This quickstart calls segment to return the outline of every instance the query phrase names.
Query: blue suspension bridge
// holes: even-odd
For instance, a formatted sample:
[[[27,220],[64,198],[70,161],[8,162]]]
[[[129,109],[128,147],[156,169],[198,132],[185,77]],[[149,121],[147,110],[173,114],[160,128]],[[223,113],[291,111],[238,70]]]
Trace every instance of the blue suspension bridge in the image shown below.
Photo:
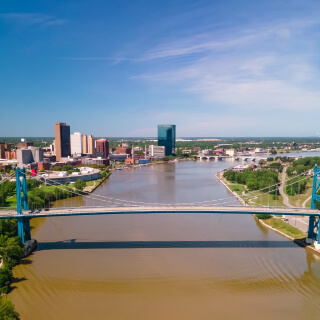
[[[316,207],[316,202],[320,202],[320,168],[314,167],[313,174],[313,184],[311,200],[311,208],[271,207],[267,206],[238,206],[230,205],[230,198],[234,201],[233,195],[227,198],[210,200],[206,201],[189,203],[163,204],[147,203],[121,199],[117,199],[105,196],[79,192],[74,189],[50,180],[45,181],[58,189],[67,190],[74,196],[80,195],[88,197],[95,201],[105,201],[107,205],[103,206],[60,208],[48,208],[41,210],[29,210],[27,183],[27,177],[24,169],[16,169],[16,186],[17,210],[11,210],[7,208],[0,210],[0,219],[17,219],[18,235],[23,243],[31,239],[30,218],[66,216],[95,215],[136,214],[188,213],[237,214],[263,214],[276,215],[309,216],[308,241],[315,244],[316,248],[320,247],[320,239],[319,224],[320,212]],[[259,190],[262,194],[270,194],[270,187],[278,187],[278,184]],[[247,196],[246,200],[257,197],[257,191],[253,191],[251,196]],[[303,178],[308,180],[309,176]],[[9,179],[4,179],[2,182]]]

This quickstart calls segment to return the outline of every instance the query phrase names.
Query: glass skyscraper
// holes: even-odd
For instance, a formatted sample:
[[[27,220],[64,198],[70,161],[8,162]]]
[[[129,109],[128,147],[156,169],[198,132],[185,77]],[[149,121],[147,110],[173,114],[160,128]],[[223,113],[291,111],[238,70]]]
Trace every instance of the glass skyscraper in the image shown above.
[[[176,152],[175,151],[176,130],[176,125],[158,125],[158,146],[164,146],[165,148],[165,155],[167,156],[171,155]]]

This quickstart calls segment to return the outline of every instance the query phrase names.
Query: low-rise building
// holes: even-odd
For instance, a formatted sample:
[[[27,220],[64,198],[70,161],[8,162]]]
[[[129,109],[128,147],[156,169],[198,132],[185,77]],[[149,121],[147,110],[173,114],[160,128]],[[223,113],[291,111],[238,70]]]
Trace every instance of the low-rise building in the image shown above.
[[[165,155],[165,148],[164,146],[150,145],[149,148],[149,156],[156,159],[163,158]]]
[[[131,148],[125,147],[116,147],[116,154],[131,154]]]
[[[248,165],[239,165],[237,166],[232,168],[233,171],[238,172],[243,172],[250,166]]]
[[[21,168],[22,168],[24,164],[29,164],[34,163],[43,162],[43,151],[41,148],[37,147],[29,147],[25,149],[17,149],[17,157],[18,167]]]
[[[226,155],[232,156],[236,156],[237,155],[237,151],[234,149],[226,149],[225,152]]]
[[[102,165],[109,166],[109,159],[99,158],[82,158],[82,164],[87,165]]]

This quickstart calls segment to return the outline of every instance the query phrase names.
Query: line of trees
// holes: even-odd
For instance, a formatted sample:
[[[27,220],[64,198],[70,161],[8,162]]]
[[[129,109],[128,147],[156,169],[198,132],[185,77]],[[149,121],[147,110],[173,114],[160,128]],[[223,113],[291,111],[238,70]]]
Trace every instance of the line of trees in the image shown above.
[[[287,171],[288,176],[292,176],[296,174],[300,174],[308,170],[313,169],[316,164],[320,166],[320,157],[305,157],[307,158],[302,158],[294,161],[292,164],[292,166],[288,167],[286,173]]]
[[[224,178],[229,181],[232,182],[246,185],[249,190],[258,190],[277,184],[279,181],[278,176],[278,172],[273,169],[262,169],[254,171],[251,167],[242,172],[236,172],[230,169],[224,172]],[[270,191],[275,192],[277,187],[275,187]]]
[[[13,278],[12,271],[13,267],[18,264],[20,256],[24,251],[23,245],[21,243],[20,239],[17,235],[17,224],[16,220],[8,219],[0,220],[0,258],[2,265],[0,269],[0,296],[6,294],[10,291],[10,286],[12,282]],[[0,320],[11,319],[13,320],[20,319],[19,314],[15,311],[13,303],[8,299],[1,297],[0,300]]]

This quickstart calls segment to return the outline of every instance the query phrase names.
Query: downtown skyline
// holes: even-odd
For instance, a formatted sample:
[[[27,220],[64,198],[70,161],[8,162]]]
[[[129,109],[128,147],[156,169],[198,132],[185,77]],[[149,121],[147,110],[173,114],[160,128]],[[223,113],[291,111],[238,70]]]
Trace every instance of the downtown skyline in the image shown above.
[[[246,1],[167,1],[161,3],[146,1],[63,1],[31,3],[13,0],[3,2],[0,11],[0,99],[1,119],[0,136],[53,136],[52,123],[60,121],[68,123],[74,131],[87,131],[98,137],[155,137],[158,123],[176,123],[178,137],[293,136],[315,136],[320,129],[315,113],[320,105],[319,25],[320,3],[316,1],[290,1],[290,3]]]

